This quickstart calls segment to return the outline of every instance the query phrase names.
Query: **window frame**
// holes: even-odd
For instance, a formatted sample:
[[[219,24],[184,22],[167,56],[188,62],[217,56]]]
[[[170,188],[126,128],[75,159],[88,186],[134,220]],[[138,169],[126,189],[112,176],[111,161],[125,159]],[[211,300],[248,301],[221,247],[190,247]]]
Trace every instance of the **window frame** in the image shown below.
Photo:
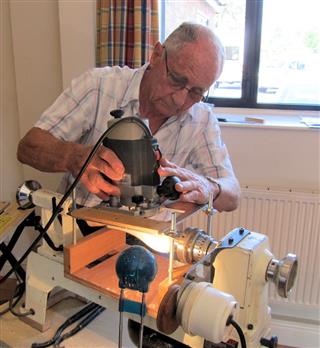
[[[209,97],[206,102],[211,103],[218,107],[229,107],[263,109],[298,110],[311,110],[315,111],[320,110],[320,105],[291,104],[259,103],[257,102],[258,92],[258,80],[260,57],[261,35],[262,27],[263,5],[264,0],[246,0],[245,27],[245,35],[243,65],[242,88],[242,96],[239,98],[235,98]],[[161,13],[165,14],[165,5],[166,1],[161,1]],[[161,27],[165,29],[165,16],[161,15]],[[164,41],[164,34],[165,30],[163,30],[161,40]]]

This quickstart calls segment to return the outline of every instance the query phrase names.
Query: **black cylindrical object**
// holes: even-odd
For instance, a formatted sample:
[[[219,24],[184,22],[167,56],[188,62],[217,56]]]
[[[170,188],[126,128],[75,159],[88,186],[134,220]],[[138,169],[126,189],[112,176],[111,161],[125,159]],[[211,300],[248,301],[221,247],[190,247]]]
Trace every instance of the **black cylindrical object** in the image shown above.
[[[171,200],[175,200],[179,198],[181,193],[179,192],[175,189],[175,185],[181,181],[178,177],[174,176],[169,176],[164,179],[161,185],[157,187],[157,192],[159,196],[162,196],[166,198]]]

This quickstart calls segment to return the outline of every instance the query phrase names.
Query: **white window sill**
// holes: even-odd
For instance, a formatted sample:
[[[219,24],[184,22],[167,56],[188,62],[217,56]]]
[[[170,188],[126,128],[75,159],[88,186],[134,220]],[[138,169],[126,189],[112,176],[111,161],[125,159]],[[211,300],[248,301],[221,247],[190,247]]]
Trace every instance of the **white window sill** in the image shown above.
[[[217,118],[226,120],[218,123],[222,127],[236,127],[259,128],[259,129],[264,128],[290,129],[297,130],[299,129],[304,130],[319,131],[320,128],[309,127],[302,121],[302,117],[314,117],[315,121],[320,116],[320,112],[316,111],[297,111],[277,110],[245,109],[223,108],[215,108],[215,114]]]

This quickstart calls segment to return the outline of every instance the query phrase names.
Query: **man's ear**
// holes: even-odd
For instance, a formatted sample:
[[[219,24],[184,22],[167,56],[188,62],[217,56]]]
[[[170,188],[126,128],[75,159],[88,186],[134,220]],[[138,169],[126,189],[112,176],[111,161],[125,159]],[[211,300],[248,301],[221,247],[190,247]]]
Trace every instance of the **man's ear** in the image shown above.
[[[154,47],[153,52],[150,59],[150,64],[154,64],[156,60],[162,57],[162,55],[164,48],[160,42],[157,42]]]

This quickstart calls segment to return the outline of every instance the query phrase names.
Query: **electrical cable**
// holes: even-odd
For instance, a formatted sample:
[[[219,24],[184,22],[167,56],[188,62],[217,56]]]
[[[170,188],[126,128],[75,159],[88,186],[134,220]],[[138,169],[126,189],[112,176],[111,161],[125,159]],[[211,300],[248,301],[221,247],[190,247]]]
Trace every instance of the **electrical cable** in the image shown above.
[[[0,284],[4,282],[12,273],[16,271],[29,254],[36,246],[46,233],[56,217],[63,210],[62,206],[70,195],[80,180],[82,176],[88,165],[97,151],[102,142],[109,133],[117,126],[118,122],[116,122],[109,127],[101,136],[96,143],[88,156],[85,162],[77,176],[59,202],[56,207],[53,211],[51,216],[47,223],[39,235],[33,242],[27,250],[17,262],[17,264],[0,279]],[[131,122],[135,123],[143,129],[146,136],[148,137],[152,137],[150,130],[141,120],[134,117],[121,118],[122,122]]]
[[[237,322],[232,319],[232,317],[231,316],[228,320],[227,325],[230,324],[234,327],[238,334],[240,339],[241,347],[242,348],[247,348],[245,337],[243,332],[241,328],[237,323]]]
[[[25,286],[23,286],[23,291],[19,297],[19,299],[15,301],[15,303],[12,302],[13,298],[10,299],[9,304],[9,309],[12,314],[17,317],[25,317],[30,315],[34,315],[34,313],[35,313],[33,309],[30,309],[29,311],[22,313],[16,312],[14,309],[14,308],[18,302],[19,302],[23,295],[24,294]]]
[[[92,320],[96,318],[96,316],[102,312],[103,307],[98,305],[94,303],[90,303],[90,304],[83,308],[65,321],[57,330],[54,336],[49,340],[45,342],[41,343],[33,343],[31,347],[34,348],[43,348],[48,347],[51,345],[56,345],[61,342],[65,339],[73,335],[89,324]],[[73,329],[68,333],[61,336],[63,331],[74,323],[79,320],[86,315],[88,316],[82,321]],[[80,329],[74,332],[79,325],[81,325]],[[86,320],[84,324],[81,323]],[[96,312],[100,309],[99,313]]]
[[[56,345],[60,344],[63,341],[68,338],[73,336],[77,333],[83,329],[88,325],[99,315],[106,309],[100,305],[99,308],[97,308],[93,311],[86,317],[74,328],[68,332],[58,338],[55,342]]]
[[[57,330],[54,336],[49,340],[45,342],[41,343],[34,343],[32,344],[32,348],[42,348],[47,347],[54,344],[56,340],[60,337],[63,331],[64,330],[78,320],[92,311],[98,306],[94,303],[90,303],[90,304],[83,308],[65,321]]]
[[[31,309],[28,311],[23,313],[17,312],[14,309],[14,308],[18,302],[19,302],[23,295],[25,290],[25,281],[21,281],[19,280],[19,276],[16,272],[16,275],[18,283],[17,287],[16,287],[14,292],[9,301],[9,309],[12,314],[17,317],[25,317],[29,315],[33,315],[35,313],[33,309]],[[21,287],[21,291],[19,290],[21,293],[18,297],[16,301],[13,304],[13,299],[17,290],[20,286]]]
[[[18,284],[10,298],[5,300],[1,302],[1,305],[5,304],[7,301],[9,306],[0,312],[0,317],[10,311],[10,307],[14,307],[19,302],[22,297],[24,293],[25,287],[23,283],[22,284]],[[16,298],[16,299],[13,303],[14,298]],[[11,305],[10,303],[11,300]]]
[[[43,231],[43,228],[40,222],[41,221],[41,217],[40,216],[36,216],[34,212],[33,215],[33,221],[32,220],[30,224],[26,225],[27,226],[35,227],[33,228],[40,233]],[[50,248],[55,251],[61,251],[63,250],[63,246],[62,245],[56,246],[53,241],[47,233],[44,233],[43,237]],[[56,203],[53,207],[54,208],[56,207]],[[32,223],[32,221],[33,222],[33,226]]]
[[[0,312],[0,317],[10,311],[13,315],[19,317],[23,317],[34,314],[34,310],[31,309],[27,312],[23,313],[19,313],[14,310],[14,308],[21,299],[24,293],[25,289],[25,281],[20,281],[18,272],[15,272],[17,279],[18,284],[16,286],[12,294],[8,300],[7,299],[8,305],[8,307],[4,310]]]
[[[97,304],[93,303],[92,303],[87,306],[83,308],[83,309],[76,313],[64,322],[57,330],[54,336],[54,340],[56,340],[68,326],[72,325],[72,324],[80,319],[97,308],[98,306]]]

